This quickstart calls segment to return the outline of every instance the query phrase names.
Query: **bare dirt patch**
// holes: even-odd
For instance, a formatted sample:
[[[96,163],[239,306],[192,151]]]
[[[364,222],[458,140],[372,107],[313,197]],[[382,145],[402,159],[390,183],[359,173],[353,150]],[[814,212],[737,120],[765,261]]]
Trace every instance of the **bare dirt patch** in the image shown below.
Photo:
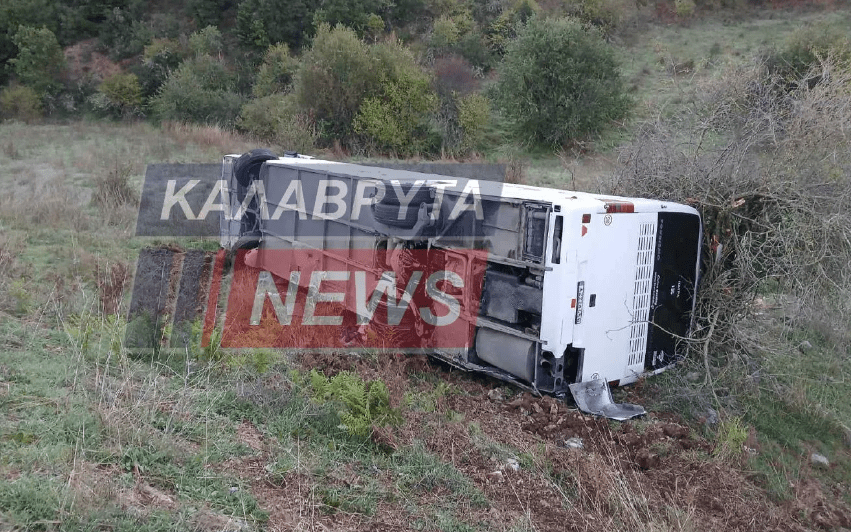
[[[262,434],[250,421],[244,420],[237,429],[237,435],[240,442],[256,451],[262,451],[264,448],[264,439]]]

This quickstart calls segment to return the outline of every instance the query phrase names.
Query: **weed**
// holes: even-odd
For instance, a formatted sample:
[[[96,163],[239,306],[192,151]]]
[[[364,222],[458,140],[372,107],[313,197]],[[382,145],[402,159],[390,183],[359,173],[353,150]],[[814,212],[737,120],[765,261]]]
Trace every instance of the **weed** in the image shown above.
[[[415,442],[412,446],[406,447],[392,456],[392,464],[398,475],[398,487],[403,491],[422,493],[446,490],[458,497],[465,499],[475,506],[488,507],[488,502],[484,494],[475,487],[468,478],[464,476],[450,464],[443,462],[437,457],[426,451],[421,442]]]
[[[134,167],[130,164],[121,164],[116,162],[115,166],[110,170],[106,176],[100,179],[96,180],[96,191],[93,198],[95,203],[103,207],[113,205],[134,205],[138,204],[139,198],[135,187],[131,184],[130,179],[134,172]]]
[[[397,425],[402,422],[401,414],[390,406],[389,393],[385,384],[381,380],[365,382],[358,376],[346,371],[341,372],[329,379],[314,369],[310,374],[311,389],[314,397],[321,402],[331,401],[341,405],[339,412],[340,418],[347,431],[351,435],[364,437],[369,435],[375,426],[379,427]]]
[[[96,274],[97,286],[99,291],[101,307],[104,314],[117,314],[119,310],[124,293],[125,287],[129,279],[129,275],[128,266],[122,262],[116,262],[106,271],[100,264],[96,264]]]
[[[367,489],[361,485],[355,485],[344,487],[323,487],[318,490],[322,502],[330,513],[337,511],[360,514],[370,516],[375,514],[378,501],[377,495],[375,491]]]
[[[438,410],[438,407],[442,399],[451,393],[457,393],[447,381],[440,380],[428,392],[422,392],[421,390],[404,392],[403,401],[403,405],[407,408],[424,412],[434,412]],[[450,417],[453,415],[446,414]]]
[[[748,435],[747,427],[742,423],[740,418],[733,416],[724,418],[719,424],[716,439],[716,444],[713,455],[722,460],[728,460],[736,458],[742,454],[743,447]]]
[[[12,530],[18,527],[28,530],[51,530],[55,524],[61,523],[57,519],[60,513],[63,490],[62,486],[49,478],[27,474],[15,480],[0,479],[0,508],[3,508],[5,516],[12,522],[2,524],[11,525]]]
[[[8,292],[13,300],[13,311],[16,315],[21,316],[28,314],[31,309],[32,303],[32,295],[25,281],[21,279],[17,279],[12,282]]]

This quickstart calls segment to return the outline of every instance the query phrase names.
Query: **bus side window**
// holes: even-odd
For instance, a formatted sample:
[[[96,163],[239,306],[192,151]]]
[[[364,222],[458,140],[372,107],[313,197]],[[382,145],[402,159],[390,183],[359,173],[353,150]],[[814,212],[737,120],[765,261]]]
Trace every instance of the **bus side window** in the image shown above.
[[[563,218],[562,216],[557,216],[555,220],[552,247],[552,258],[551,262],[554,264],[560,264],[560,260],[562,240]]]

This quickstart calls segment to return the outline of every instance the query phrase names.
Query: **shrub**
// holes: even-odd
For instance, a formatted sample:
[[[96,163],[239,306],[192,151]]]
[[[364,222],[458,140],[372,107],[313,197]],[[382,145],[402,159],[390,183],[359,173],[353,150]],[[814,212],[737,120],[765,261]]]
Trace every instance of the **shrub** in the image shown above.
[[[380,95],[368,98],[364,101],[354,122],[354,130],[363,137],[365,142],[381,152],[392,152],[398,155],[410,155],[426,151],[428,134],[424,118],[435,108],[436,98],[430,89],[428,80],[425,76],[408,73],[400,75],[396,80],[386,80],[382,85]]]
[[[502,11],[496,19],[491,24],[487,31],[487,37],[488,43],[492,51],[500,57],[506,52],[508,44],[513,41],[517,34],[517,28],[525,23],[534,15],[540,12],[539,6],[532,0],[520,0],[510,7]]]
[[[206,55],[202,55],[183,62],[175,72],[170,75],[158,94],[151,102],[155,115],[158,119],[232,126],[239,114],[244,99],[234,91],[234,81],[222,61]]]
[[[249,48],[260,51],[265,50],[271,45],[283,42],[296,49],[301,47],[305,39],[311,37],[313,14],[318,4],[317,0],[307,0],[303,2],[291,2],[283,9],[279,0],[243,0],[239,5],[237,16],[237,34],[242,44]]]
[[[354,31],[340,26],[332,29],[327,25],[321,25],[311,47],[302,57],[302,65],[296,76],[294,91],[300,105],[312,112],[321,128],[324,136],[329,139],[350,140],[352,135],[351,124],[359,109],[361,103],[379,83],[380,78],[371,59],[368,46],[359,40]]]
[[[290,90],[293,77],[298,67],[298,60],[291,55],[287,44],[282,43],[268,47],[265,54],[264,61],[259,70],[252,91],[256,99],[276,93],[284,93]]]
[[[367,28],[372,15],[384,10],[390,4],[384,0],[324,0],[318,4],[313,16],[313,24],[317,27],[322,24],[333,26],[340,24],[354,29],[359,32],[364,32]]]
[[[42,111],[41,101],[38,94],[31,88],[20,85],[15,85],[4,88],[0,94],[0,116],[24,121],[28,123],[33,121],[41,117]]]
[[[488,99],[483,95],[479,93],[474,93],[458,99],[458,121],[463,134],[462,147],[465,151],[480,148],[483,143],[486,129],[490,122],[490,104]]]
[[[675,0],[674,4],[675,8],[675,12],[678,17],[685,18],[690,18],[694,14],[696,6],[695,2],[692,0]]]
[[[848,346],[848,317],[851,313],[848,266],[851,261],[851,160],[846,124],[851,123],[851,67],[828,62],[818,66],[823,79],[811,88],[800,79],[792,82],[793,89],[777,90],[787,82],[767,72],[761,64],[735,70],[702,88],[697,112],[646,125],[621,155],[622,167],[611,193],[662,198],[693,204],[701,212],[704,229],[704,270],[698,293],[693,339],[686,344],[693,357],[704,364],[709,378],[723,380],[717,396],[708,400],[724,408],[736,408],[736,392],[769,355],[788,373],[788,365],[801,359],[795,344],[785,346],[783,330],[806,328],[810,319],[836,339],[837,346]],[[777,302],[778,311],[763,312],[753,303],[758,296]],[[760,390],[780,390],[765,371]],[[795,394],[782,392],[785,401]],[[791,372],[795,379],[805,379],[799,374]]]
[[[65,65],[64,55],[55,35],[48,29],[43,27],[39,29],[26,26],[19,26],[13,40],[19,51],[17,57],[10,61],[19,82],[31,88],[41,95],[55,93],[59,87],[58,77]]]
[[[443,15],[434,22],[431,38],[431,46],[440,50],[449,48],[457,44],[462,33],[452,18]]]
[[[99,39],[104,48],[106,48],[113,59],[118,60],[136,56],[142,53],[146,45],[151,42],[154,34],[149,25],[142,21],[143,9],[145,4],[141,2],[128,2],[126,7],[114,7],[111,11],[107,10],[104,21],[100,25]]]
[[[379,15],[372,13],[367,18],[364,29],[365,35],[375,42],[384,30],[385,28],[385,22]]]
[[[302,153],[311,151],[315,146],[318,137],[315,126],[309,116],[299,109],[292,95],[273,94],[247,102],[242,108],[237,124],[240,129],[266,142],[280,146],[283,150],[292,150]]]
[[[358,143],[371,144],[380,149],[393,149],[401,144],[391,140],[391,134],[400,134],[404,141],[421,146],[426,130],[422,125],[434,103],[427,76],[416,63],[412,54],[399,43],[383,43],[369,46],[359,40],[353,30],[338,26],[333,29],[326,25],[321,25],[312,46],[302,58],[302,65],[295,79],[294,92],[299,105],[314,116],[327,144],[336,140],[351,146]],[[361,115],[361,107],[368,101],[366,110]],[[391,124],[394,115],[399,124]]]
[[[108,105],[107,110],[117,115],[126,116],[140,113],[142,101],[141,89],[137,75],[130,73],[117,73],[104,80],[100,85],[98,90],[105,98]]]
[[[784,48],[769,55],[766,61],[769,72],[776,75],[786,82],[800,81],[807,74],[810,69],[818,64],[820,60],[825,59],[830,55],[840,62],[851,62],[851,35],[845,29],[825,23],[818,23],[803,27],[792,34],[787,41]]]
[[[463,57],[473,65],[478,71],[481,74],[493,68],[498,59],[488,46],[486,37],[478,31],[471,31],[462,37],[455,48],[455,52]]]
[[[432,68],[435,78],[435,84],[438,94],[442,96],[451,96],[452,94],[465,95],[479,90],[481,83],[476,77],[475,71],[470,63],[462,57],[455,55],[450,55],[436,59]]]
[[[516,40],[509,45],[493,93],[496,106],[508,120],[514,132],[522,141],[534,144],[556,145],[598,130],[607,122],[624,117],[629,109],[629,103],[613,52],[596,30],[582,27],[578,22],[568,19],[544,19],[532,18],[521,30]]]
[[[214,26],[208,26],[190,35],[189,40],[189,48],[194,55],[210,55],[214,56],[220,54],[222,50],[222,33]]]
[[[458,155],[473,147],[464,140],[467,136],[460,122],[460,102],[479,89],[481,83],[475,76],[473,67],[463,58],[455,55],[435,59],[433,70],[435,75],[435,86],[440,99],[439,107],[435,115],[435,124],[440,135],[442,144],[441,152]],[[472,108],[467,108],[468,118],[472,118],[469,114]]]
[[[109,209],[124,205],[136,205],[139,200],[138,194],[135,187],[130,180],[133,173],[133,168],[131,164],[117,165],[104,176],[96,179],[95,190],[92,196],[92,202],[102,209]]]
[[[462,155],[483,147],[485,143],[487,130],[491,120],[490,103],[486,96],[480,93],[473,93],[463,96],[456,93],[441,96],[439,108],[435,114],[434,120],[441,142],[440,151],[445,155],[455,156]]]
[[[366,437],[370,435],[374,426],[380,427],[400,424],[402,420],[401,414],[390,406],[389,392],[385,384],[379,380],[366,382],[359,376],[347,371],[342,371],[330,379],[313,369],[309,376],[314,398],[321,402],[329,401],[337,404],[339,416],[348,433],[354,436]]]
[[[615,29],[628,17],[635,14],[636,8],[635,3],[628,0],[580,0],[577,16],[583,21],[599,27],[603,32],[608,33]],[[675,10],[679,16],[690,16],[687,10],[690,3],[693,13],[694,7],[693,0],[675,0]]]
[[[181,62],[185,59],[187,52],[184,45],[174,39],[155,39],[144,48],[142,63],[131,67],[131,71],[136,74],[139,81],[142,99],[149,99],[156,95],[171,73],[178,68]]]

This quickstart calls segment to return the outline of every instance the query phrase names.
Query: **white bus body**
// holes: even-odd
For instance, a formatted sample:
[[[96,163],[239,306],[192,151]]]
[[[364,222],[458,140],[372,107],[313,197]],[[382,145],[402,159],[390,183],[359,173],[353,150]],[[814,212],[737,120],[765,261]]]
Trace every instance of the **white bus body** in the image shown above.
[[[701,224],[698,212],[689,206],[658,200],[616,197],[521,185],[474,180],[294,157],[255,161],[251,179],[234,175],[246,171],[245,157],[226,156],[222,175],[230,184],[232,206],[237,209],[251,187],[264,189],[267,215],[256,201],[249,206],[249,219],[222,219],[222,245],[229,248],[247,246],[262,249],[393,249],[407,246],[440,250],[451,255],[455,249],[473,248],[487,251],[487,266],[476,316],[463,316],[475,328],[473,345],[463,350],[444,350],[423,344],[422,350],[464,369],[481,371],[540,393],[564,395],[571,384],[595,381],[623,385],[666,368],[677,359],[677,340],[689,333],[700,260]],[[394,203],[385,197],[363,206],[366,182],[381,182],[387,187],[405,183],[408,191],[427,190],[394,222],[386,214]],[[277,219],[270,219],[280,197],[296,180],[306,202],[291,207]],[[345,207],[342,214],[325,215],[314,203],[330,199]],[[264,264],[261,259],[254,265],[286,279],[290,265]],[[471,192],[477,195],[480,212],[473,206],[458,214],[458,204],[472,205]],[[452,209],[458,216],[449,220]]]

